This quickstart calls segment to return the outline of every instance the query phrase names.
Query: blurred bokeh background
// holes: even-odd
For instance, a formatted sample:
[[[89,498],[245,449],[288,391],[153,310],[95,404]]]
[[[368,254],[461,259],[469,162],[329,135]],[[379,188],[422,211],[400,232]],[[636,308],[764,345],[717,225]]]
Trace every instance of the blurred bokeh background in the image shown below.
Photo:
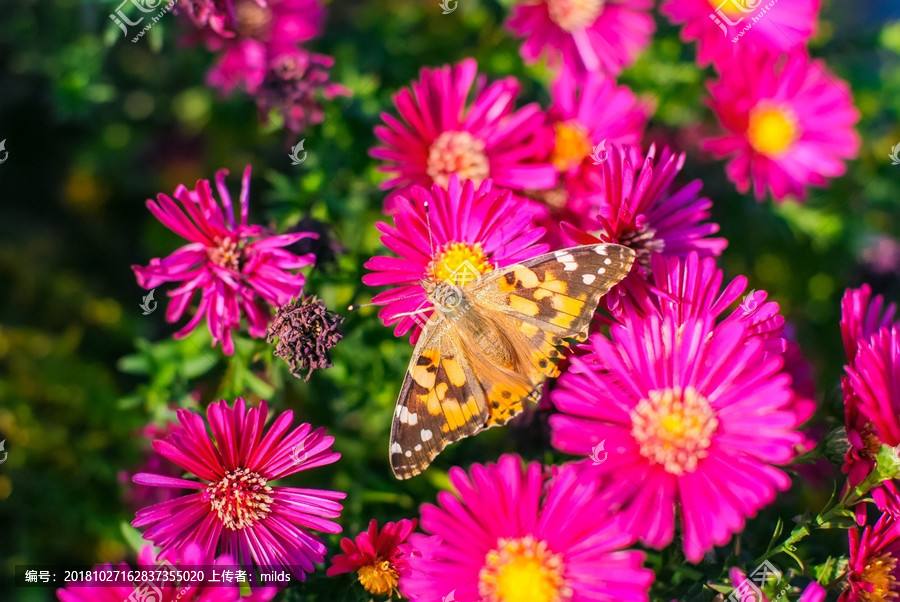
[[[226,359],[201,330],[184,341],[173,341],[161,310],[145,317],[138,306],[142,297],[129,266],[167,253],[178,241],[146,211],[143,200],[228,167],[234,176],[249,162],[255,168],[250,209],[255,220],[285,231],[303,223],[325,229],[331,240],[307,286],[337,312],[371,297],[360,281],[363,262],[380,248],[374,224],[381,216],[380,178],[368,153],[379,111],[389,110],[391,94],[416,76],[419,68],[473,56],[490,76],[517,75],[524,84],[523,100],[547,101],[548,70],[522,66],[517,43],[503,27],[508,1],[460,0],[458,11],[443,16],[436,0],[350,0],[329,2],[325,34],[311,46],[336,58],[332,76],[353,94],[326,104],[325,122],[292,137],[275,123],[261,125],[252,99],[241,95],[224,98],[203,83],[213,56],[204,48],[184,43],[181,17],[169,14],[137,44],[121,38],[108,16],[117,3],[97,0],[3,0],[0,4],[0,133],[10,157],[0,168],[0,440],[6,440],[7,461],[0,466],[0,573],[7,578],[16,564],[113,561],[133,557],[136,534],[128,526],[136,503],[125,474],[145,462],[148,441],[137,433],[147,424],[164,425],[174,406],[201,406],[217,398],[264,398],[335,434],[343,460],[302,478],[350,492],[341,524],[355,534],[374,516],[382,520],[417,515],[417,506],[446,484],[446,469],[514,450],[534,459],[561,460],[542,446],[545,419],[539,414],[513,429],[494,430],[447,450],[424,478],[398,484],[389,473],[386,450],[391,411],[410,352],[408,342],[394,338],[369,309],[348,316],[332,369],[315,374],[309,383],[292,378],[264,341],[239,340],[236,355]],[[861,119],[862,151],[845,176],[812,193],[805,204],[757,202],[734,191],[721,166],[699,150],[699,139],[717,127],[705,102],[705,82],[712,74],[694,66],[694,51],[662,17],[652,45],[621,79],[655,107],[647,140],[678,147],[689,154],[682,181],[700,177],[729,246],[721,261],[728,275],[747,274],[753,288],[767,290],[781,305],[816,373],[819,429],[824,433],[840,422],[839,376],[843,360],[838,327],[840,296],[845,288],[866,282],[895,301],[900,294],[900,166],[890,165],[889,152],[900,140],[900,3],[885,0],[825,1],[819,31],[810,49],[851,85]],[[741,546],[762,553],[778,519],[821,508],[831,493],[835,476],[826,470],[798,477],[796,487],[750,525]],[[686,567],[672,550],[650,556],[661,577],[653,593],[661,599],[705,599],[699,585],[722,577],[724,554],[702,568]],[[320,576],[286,594],[290,600],[365,599],[350,577],[326,580]],[[822,558],[842,553],[845,534],[810,537],[811,555]],[[0,588],[3,600],[51,600],[52,590]],[[302,137],[309,155],[303,166],[291,166],[287,151]]]

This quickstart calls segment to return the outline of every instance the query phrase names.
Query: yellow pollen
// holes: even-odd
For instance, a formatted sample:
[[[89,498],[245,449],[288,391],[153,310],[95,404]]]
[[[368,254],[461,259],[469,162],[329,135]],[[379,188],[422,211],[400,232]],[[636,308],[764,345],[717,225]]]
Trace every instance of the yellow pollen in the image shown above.
[[[239,270],[243,251],[243,245],[229,237],[222,239],[216,240],[216,246],[207,249],[207,254],[210,260],[218,265],[227,269]]]
[[[236,531],[249,527],[268,516],[273,502],[272,489],[262,476],[245,468],[240,468],[227,473],[220,481],[208,484],[206,492],[211,508],[215,512],[225,528]]]
[[[679,388],[651,391],[648,398],[641,400],[631,412],[632,427],[631,432],[639,446],[641,454],[649,460],[663,466],[670,473],[678,475],[692,472],[696,469],[699,461],[707,456],[712,436],[718,425],[718,421],[708,401],[693,388],[689,387],[683,390]]]
[[[747,15],[754,11],[744,11],[739,7],[737,3],[739,0],[717,0],[709,0],[709,4],[713,10],[719,10],[733,21],[738,20]]]
[[[434,282],[445,282],[457,286],[463,286],[478,279],[481,275],[494,270],[482,248],[480,243],[472,243],[452,242],[445,245],[428,266],[427,273]]]
[[[563,560],[561,556],[552,552],[544,541],[537,541],[531,536],[518,539],[499,539],[497,547],[486,555],[484,565],[479,574],[479,592],[483,602],[565,602],[571,599],[573,592],[565,581]]]
[[[258,4],[255,0],[244,0],[237,3],[236,10],[236,28],[241,36],[246,37],[259,38],[264,36],[268,32],[272,18],[271,10]]]
[[[426,171],[428,175],[434,182],[443,187],[447,187],[451,175],[456,174],[461,181],[470,180],[477,186],[490,175],[490,166],[485,150],[485,143],[467,132],[461,131],[445,131],[438,136],[432,144],[429,152]]]
[[[385,596],[391,593],[397,588],[399,581],[399,575],[389,561],[377,561],[373,564],[361,567],[357,572],[359,582],[365,588],[367,592],[373,595]]]
[[[571,32],[585,28],[594,23],[601,13],[606,0],[546,0],[550,19],[564,30]]]
[[[860,591],[860,598],[865,602],[890,602],[900,597],[900,590],[895,572],[897,565],[897,560],[888,552],[869,561],[866,565],[861,575],[862,581],[871,586],[871,591]]]
[[[796,140],[798,135],[797,119],[790,109],[763,102],[753,108],[750,113],[747,134],[750,144],[757,152],[772,157],[779,157],[788,151]]]
[[[575,120],[559,123],[554,126],[555,132],[555,146],[551,157],[551,161],[556,169],[561,172],[567,171],[580,165],[585,158],[590,155],[592,148],[585,128]]]

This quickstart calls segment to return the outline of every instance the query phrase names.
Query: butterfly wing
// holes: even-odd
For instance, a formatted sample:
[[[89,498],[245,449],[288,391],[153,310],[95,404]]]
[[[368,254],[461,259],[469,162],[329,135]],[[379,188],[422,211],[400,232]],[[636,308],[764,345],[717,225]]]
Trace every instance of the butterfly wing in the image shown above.
[[[421,473],[439,452],[449,444],[479,431],[483,428],[488,416],[484,393],[468,361],[452,324],[437,312],[429,319],[414,350],[396,406],[392,423],[389,453],[392,471],[397,478],[406,479]]]

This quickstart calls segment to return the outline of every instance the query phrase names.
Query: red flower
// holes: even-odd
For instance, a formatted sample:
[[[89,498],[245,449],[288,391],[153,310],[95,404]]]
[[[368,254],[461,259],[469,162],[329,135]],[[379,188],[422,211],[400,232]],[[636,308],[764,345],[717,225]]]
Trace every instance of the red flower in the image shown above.
[[[356,571],[359,581],[370,595],[388,595],[396,590],[404,561],[404,556],[399,548],[416,528],[416,520],[404,519],[397,522],[386,522],[379,533],[376,519],[372,519],[367,530],[359,534],[354,539],[342,538],[340,545],[343,552],[332,557],[332,564],[327,571],[328,577]]]

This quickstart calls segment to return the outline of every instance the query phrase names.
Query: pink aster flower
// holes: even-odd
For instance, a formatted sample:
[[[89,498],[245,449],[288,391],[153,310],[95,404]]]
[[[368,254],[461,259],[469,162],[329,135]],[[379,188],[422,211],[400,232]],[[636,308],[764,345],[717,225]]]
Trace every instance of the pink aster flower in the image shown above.
[[[373,297],[373,303],[384,306],[378,314],[387,327],[395,323],[394,334],[399,337],[411,333],[412,343],[418,338],[421,323],[427,321],[431,306],[422,283],[426,281],[443,281],[461,285],[493,269],[521,261],[547,251],[548,246],[540,242],[545,230],[532,224],[530,217],[511,197],[509,192],[495,189],[489,179],[476,188],[470,180],[462,184],[452,175],[446,189],[436,184],[429,190],[417,186],[398,196],[392,225],[382,222],[377,223],[382,242],[395,255],[371,257],[363,266],[371,272],[363,277],[363,282],[370,287],[389,285],[394,287]]]
[[[554,132],[550,162],[558,171],[561,181],[559,186],[538,196],[554,209],[563,209],[576,221],[579,214],[585,212],[601,193],[601,178],[598,163],[605,161],[609,144],[639,145],[650,111],[649,107],[638,99],[627,86],[618,86],[610,78],[592,74],[580,80],[567,76],[557,77],[552,88],[552,104],[548,112],[549,127]]]
[[[894,600],[900,596],[900,525],[889,514],[883,514],[874,525],[867,526],[861,530],[853,529],[849,530],[849,543],[848,588],[840,595],[839,602],[865,602]]]
[[[876,334],[891,329],[896,311],[896,305],[886,303],[881,295],[872,296],[871,288],[865,284],[857,289],[848,289],[842,299],[842,313],[840,327],[848,364],[845,368],[848,372],[842,379],[844,399],[845,426],[850,447],[846,454],[843,469],[851,486],[860,484],[875,466],[875,457],[882,444],[872,421],[862,410],[861,390],[869,401],[867,407],[875,406],[871,400],[872,390],[866,385],[858,388],[849,374],[852,370],[857,375],[856,364],[857,354],[863,349],[870,349],[864,353],[863,369],[868,371],[877,360],[877,351],[872,351],[870,346]],[[880,419],[880,413],[873,410],[873,415]]]
[[[519,456],[504,455],[496,464],[474,465],[467,472],[457,467],[450,470],[450,481],[455,491],[438,493],[437,505],[426,504],[421,507],[421,528],[429,535],[415,534],[410,539],[408,568],[401,576],[400,591],[413,602],[435,602],[444,599],[466,602],[553,602],[586,602],[606,600],[646,601],[654,573],[642,567],[644,554],[624,548],[634,541],[618,527],[617,521],[597,495],[596,486],[573,466],[560,468],[555,476],[547,477],[537,462],[524,466]]]
[[[192,191],[180,184],[173,194],[175,200],[163,193],[146,203],[149,210],[162,224],[189,242],[165,258],[153,258],[147,266],[132,266],[139,285],[149,290],[169,282],[182,283],[168,294],[171,300],[166,309],[166,320],[172,324],[182,318],[196,293],[200,295],[199,304],[192,318],[175,334],[176,338],[187,336],[204,318],[215,343],[221,343],[224,352],[230,356],[234,351],[232,332],[239,328],[242,316],[247,318],[249,335],[256,338],[264,338],[269,317],[269,305],[281,306],[302,293],[306,277],[297,270],[313,264],[314,254],[296,255],[285,248],[301,239],[317,237],[315,233],[301,232],[274,236],[261,226],[248,224],[250,167],[244,170],[239,201],[239,222],[235,215],[231,196],[225,185],[226,169],[216,172],[217,201],[208,180],[199,180]]]
[[[589,235],[564,225],[563,230],[574,243],[613,242],[628,246],[635,250],[642,265],[648,266],[652,255],[684,256],[693,251],[705,255],[720,255],[727,244],[726,239],[712,236],[720,230],[717,224],[708,221],[713,201],[699,195],[703,184],[699,179],[680,187],[673,186],[673,182],[684,165],[685,155],[663,149],[658,158],[654,145],[644,157],[636,147],[620,147],[613,145],[608,150],[606,159],[598,168],[603,195],[579,226],[589,231]]]
[[[848,383],[857,402],[859,410],[871,423],[875,434],[880,442],[892,447],[900,444],[900,325],[895,325],[889,329],[885,328],[878,331],[867,344],[859,346],[855,359],[847,368]]]
[[[682,25],[681,38],[686,42],[697,41],[697,61],[702,65],[713,63],[722,71],[733,69],[742,70],[741,55],[767,53],[771,55],[802,48],[813,34],[821,0],[793,0],[789,2],[776,2],[771,7],[761,0],[667,0],[662,6],[662,12],[675,24]]]
[[[623,526],[649,546],[661,549],[674,539],[676,512],[679,516],[685,557],[696,564],[714,545],[724,545],[758,510],[773,501],[777,492],[788,488],[792,480],[775,465],[790,463],[804,439],[797,429],[803,418],[795,405],[790,376],[783,370],[783,356],[773,348],[772,339],[758,328],[761,315],[732,313],[717,323],[715,316],[725,311],[715,298],[680,300],[677,295],[657,312],[624,304],[608,337],[595,333],[584,347],[586,355],[572,359],[570,369],[561,376],[551,398],[559,413],[550,418],[552,444],[562,451],[587,457],[598,443],[605,442],[608,460],[592,468],[602,483],[601,494],[621,508]],[[685,291],[717,291],[718,287],[700,284],[701,273],[685,272]],[[628,480],[614,477],[628,473]]]
[[[195,477],[179,478],[149,473],[134,475],[134,482],[141,485],[192,491],[175,499],[147,507],[137,512],[133,525],[144,530],[145,539],[162,548],[162,554],[176,554],[191,544],[199,545],[206,558],[226,553],[242,566],[283,567],[301,579],[325,558],[326,547],[311,531],[338,533],[342,528],[332,520],[341,515],[343,492],[273,485],[269,484],[299,472],[337,462],[341,455],[331,450],[333,438],[305,423],[291,430],[292,411],[282,412],[266,430],[268,407],[264,401],[257,407],[248,409],[240,397],[231,408],[225,401],[210,404],[206,410],[211,438],[201,415],[183,409],[178,411],[179,425],[168,438],[154,441],[154,450]]]
[[[760,592],[758,585],[747,578],[746,574],[738,568],[734,567],[729,570],[729,577],[739,597],[736,599],[743,600],[753,600],[757,602],[770,602],[769,598]],[[824,602],[827,592],[818,582],[813,581],[808,584],[799,597],[797,602]]]
[[[118,602],[134,600],[143,600],[157,602],[267,602],[277,595],[278,589],[274,587],[257,588],[248,595],[242,597],[239,585],[223,583],[175,583],[171,582],[115,583],[97,581],[74,583],[57,590],[57,599],[61,602]],[[230,556],[220,556],[211,563],[204,559],[198,546],[190,545],[178,555],[164,560],[155,560],[152,546],[144,546],[139,555],[137,565],[140,570],[170,570],[174,568],[189,567],[195,570],[209,571],[210,577],[215,566],[225,570],[234,568],[235,564]],[[105,564],[97,566],[97,570],[106,571],[111,570],[128,571],[132,568],[124,562],[117,565]]]
[[[373,595],[386,596],[396,592],[399,582],[399,575],[406,570],[406,559],[401,547],[416,528],[416,521],[405,519],[395,522],[386,522],[380,531],[376,520],[372,519],[367,530],[359,534],[354,539],[342,538],[340,545],[343,553],[333,556],[331,565],[327,571],[327,576],[333,576],[353,572],[357,573],[358,580],[367,592]]]
[[[434,183],[446,187],[452,174],[477,185],[490,177],[498,187],[514,190],[539,190],[553,187],[556,177],[553,167],[541,159],[552,143],[545,128],[543,112],[535,102],[515,110],[519,84],[515,78],[508,77],[489,84],[478,73],[475,59],[466,59],[454,65],[422,69],[418,80],[396,94],[394,100],[400,119],[386,113],[381,114],[383,124],[374,129],[380,144],[370,151],[370,155],[385,162],[379,169],[392,175],[382,186],[386,189],[405,188],[414,184],[428,186]]]
[[[756,198],[762,200],[768,189],[777,201],[791,195],[804,199],[807,186],[825,186],[828,180],[842,175],[846,169],[845,162],[857,155],[860,143],[854,127],[859,118],[848,85],[829,72],[821,60],[812,60],[801,50],[778,57],[761,53],[741,55],[741,68],[724,71],[717,82],[710,85],[710,105],[727,133],[720,137],[707,140],[703,146],[719,158],[731,157],[726,168],[728,176],[743,194],[752,186]]]
[[[554,67],[563,67],[576,77],[588,72],[598,72],[614,76],[634,61],[637,56],[649,43],[655,28],[652,12],[653,0],[520,0],[514,8],[507,24],[510,30],[520,37],[525,38],[520,49],[521,56],[528,62],[536,62],[543,53]]]

